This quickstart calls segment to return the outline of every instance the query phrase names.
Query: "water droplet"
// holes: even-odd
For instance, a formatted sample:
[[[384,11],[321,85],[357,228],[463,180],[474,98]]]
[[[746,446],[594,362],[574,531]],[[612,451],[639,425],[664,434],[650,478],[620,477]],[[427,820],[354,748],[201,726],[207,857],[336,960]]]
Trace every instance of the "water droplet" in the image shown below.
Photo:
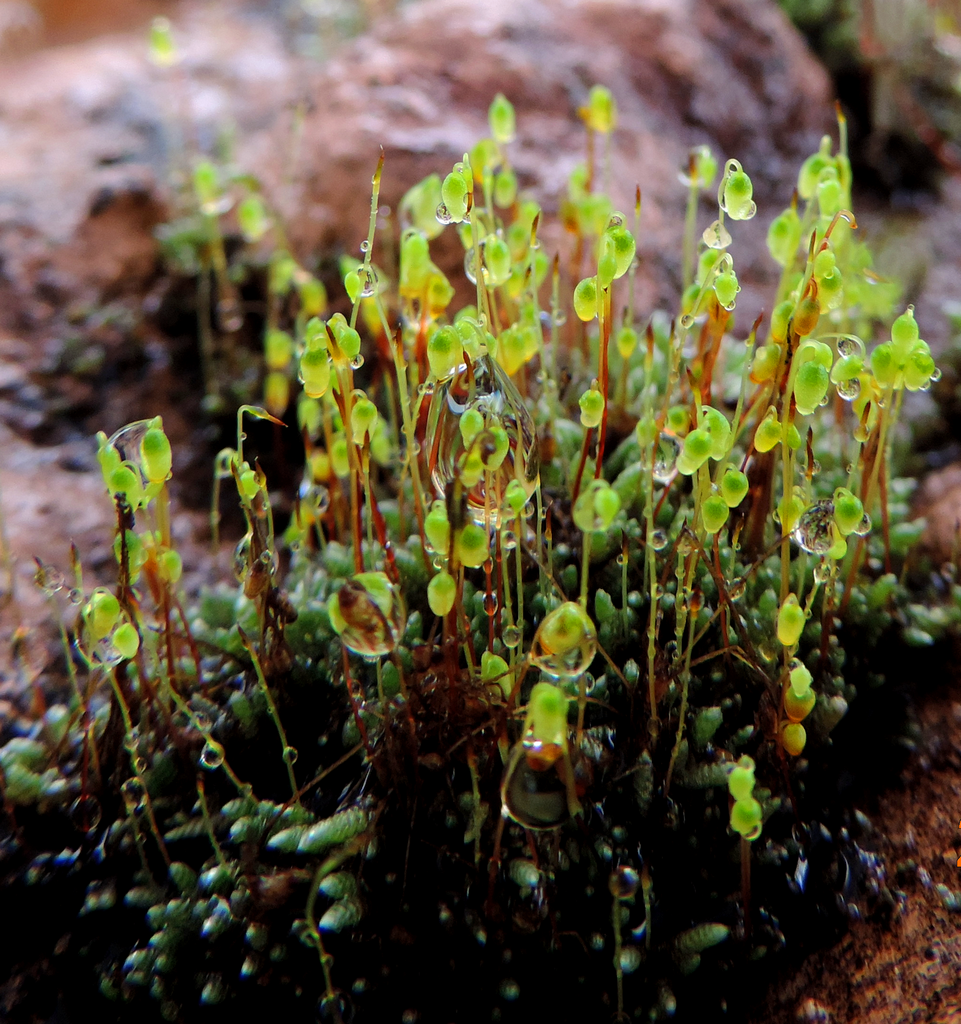
[[[853,432],[853,437],[857,442],[862,444],[866,442],[869,434],[866,424],[859,422]],[[851,472],[850,468],[846,471]]]
[[[865,348],[863,343],[858,337],[849,335],[838,339],[837,344],[837,350],[839,355],[843,358],[854,356],[859,356],[863,357],[865,353]]]
[[[298,755],[298,750],[291,746],[285,746],[282,753],[283,759],[288,765],[292,765],[297,761]]]
[[[501,984],[499,989],[500,995],[505,1001],[512,1002],[517,1000],[520,995],[520,985],[513,979],[504,979]]]
[[[653,476],[655,481],[662,484],[668,484],[674,475],[676,460],[681,450],[681,443],[675,436],[667,433],[661,433],[654,455],[653,464]]]
[[[316,516],[322,516],[327,512],[330,502],[330,495],[327,487],[321,484],[312,483],[306,480],[301,483],[299,490],[299,497],[301,508],[309,510]]]
[[[872,521],[870,516],[868,513],[864,513],[861,520],[853,532],[859,536],[863,536],[868,534],[872,527]]]
[[[557,828],[570,818],[570,808],[567,789],[563,776],[563,760],[559,759],[542,771],[536,770],[529,763],[521,744],[512,753],[502,786],[501,792],[503,808],[509,817],[524,827],[533,830],[547,830]]]
[[[208,770],[214,770],[218,768],[223,764],[224,758],[224,752],[222,747],[218,744],[207,743],[200,755],[200,766]]]
[[[650,547],[655,551],[659,551],[666,547],[668,540],[666,532],[660,529],[656,529],[651,534],[648,542]]]
[[[433,380],[429,380],[419,386],[419,393],[426,396],[432,395],[435,389],[435,383]]]
[[[815,459],[811,466],[811,471],[812,475],[816,475],[820,473],[822,468],[820,462]]]
[[[91,653],[93,662],[108,667],[115,666],[124,660],[123,656],[117,649],[112,642],[109,636],[103,638],[96,643]]]
[[[358,354],[351,358],[350,363],[351,368],[355,370],[360,369],[364,364],[364,358],[362,354],[358,353]]]
[[[728,594],[732,601],[736,601],[743,597],[746,590],[746,585],[743,579],[738,578],[738,579],[733,580],[728,588]]]
[[[567,321],[567,315],[565,311],[559,309],[553,313],[552,319],[554,326],[561,327],[565,325]]]
[[[802,512],[793,532],[794,539],[802,549],[810,553],[820,555],[826,554],[834,545],[834,540],[832,528],[834,520],[834,502],[828,499],[814,503]]]
[[[68,601],[74,605],[79,605],[83,600],[83,592],[78,588],[71,588],[68,594]]]
[[[508,626],[503,630],[502,641],[507,649],[515,649],[520,644],[522,637],[522,631],[516,626]]]
[[[84,833],[88,833],[96,829],[102,819],[102,811],[100,803],[95,796],[88,794],[83,794],[74,801],[69,810],[69,815],[74,826]]]
[[[439,555],[432,560],[433,568],[437,570],[441,570],[444,566],[446,559],[442,556]]]
[[[590,938],[590,945],[593,950],[598,951],[602,951],[605,946],[605,936],[599,932],[593,932]]]
[[[639,874],[630,865],[621,865],[611,875],[609,881],[609,888],[613,896],[619,900],[631,899],[635,895],[640,883]]]
[[[942,377],[942,372],[940,368],[935,367],[931,374],[930,379],[931,383],[937,383]]]
[[[641,962],[641,955],[639,949],[634,946],[626,946],[621,949],[619,960],[619,966],[623,974],[630,974],[637,970]]]
[[[361,573],[346,582],[327,604],[342,642],[348,649],[368,659],[376,659],[394,650],[406,624],[406,611],[399,591],[384,573]]]
[[[496,614],[498,606],[498,600],[496,595],[492,592],[485,594],[483,600],[483,606],[485,614],[489,617],[492,617]]]
[[[813,574],[815,582],[821,585],[825,584],[832,578],[833,572],[832,565],[826,560],[822,560],[815,566]]]
[[[517,538],[515,534],[512,530],[504,530],[501,535],[501,546],[504,551],[511,551],[515,549],[517,545]]]
[[[475,251],[473,246],[466,250],[464,258],[464,272],[471,284],[477,284],[476,276]]]
[[[477,524],[489,528],[498,528],[502,516],[513,518],[512,510],[504,508],[504,494],[512,480],[518,480],[529,497],[533,493],[539,479],[539,463],[536,434],[532,416],[512,381],[491,356],[484,355],[459,367],[450,378],[435,388],[428,415],[426,442],[429,471],[438,497],[444,499],[448,488],[457,478],[465,448],[459,425],[461,417],[470,409],[480,412],[487,428],[498,426],[506,432],[508,440],[507,452],[497,467],[485,473],[466,495],[468,513]]]
[[[236,294],[231,289],[220,297],[217,303],[217,316],[220,327],[225,333],[233,333],[239,330],[243,325],[244,320],[240,303]]]
[[[359,272],[362,283],[362,288],[360,294],[360,298],[368,298],[372,297],[377,293],[378,287],[378,282],[376,272],[369,266],[365,272],[362,268]]]
[[[130,778],[123,783],[121,787],[121,792],[124,803],[127,809],[131,813],[140,808],[143,804],[145,796],[145,789],[141,781],[137,778]]]
[[[332,990],[324,995],[317,1003],[317,1018],[318,1024],[350,1024],[354,1020],[355,1010],[353,1003],[346,994],[338,990]]]
[[[588,669],[597,651],[597,635],[593,624],[584,610],[575,602],[565,602],[545,617],[535,635],[530,654],[531,662],[546,675],[560,679],[572,679],[578,677]]]
[[[453,223],[453,219],[448,209],[444,203],[442,203],[437,206],[435,213],[436,220],[443,225],[448,225]]]
[[[628,563],[628,559],[627,559],[622,552],[621,554],[617,555],[616,560],[617,564],[622,567]]]
[[[238,542],[235,548],[233,558],[233,567],[235,576],[239,582],[243,582],[246,577],[248,569],[248,561],[252,536],[249,532]]]
[[[363,253],[367,253],[370,247],[368,239],[364,239],[360,244],[360,251]]]
[[[37,568],[34,578],[35,582],[46,594],[51,595],[60,591],[65,583],[65,578],[62,572],[54,566],[37,561]]]

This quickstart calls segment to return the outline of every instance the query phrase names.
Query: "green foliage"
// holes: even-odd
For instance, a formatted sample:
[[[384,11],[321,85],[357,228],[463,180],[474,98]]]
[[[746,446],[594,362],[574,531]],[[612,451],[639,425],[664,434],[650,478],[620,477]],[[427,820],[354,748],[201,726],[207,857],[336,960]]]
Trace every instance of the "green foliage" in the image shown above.
[[[262,342],[265,407],[237,402],[237,443],[216,456],[215,527],[223,485],[236,491],[245,525],[234,559],[238,587],[207,590],[190,610],[176,588],[182,567],[171,531],[166,491],[174,459],[159,417],[98,437],[98,460],[118,517],[116,586],[87,589],[77,568],[77,610],[64,627],[80,655],[70,703],[0,749],[6,803],[55,814],[124,863],[114,899],[94,885],[81,913],[141,907],[149,934],[122,962],[103,962],[106,998],[145,988],[171,1015],[231,998],[239,978],[268,986],[291,941],[312,963],[306,984],[327,1010],[341,1006],[344,964],[356,967],[420,897],[394,895],[398,874],[425,888],[431,926],[482,945],[500,929],[530,952],[550,946],[551,921],[616,950],[591,975],[621,1015],[660,1014],[670,980],[735,945],[715,903],[735,897],[725,855],[741,856],[746,878],[754,857],[804,857],[805,830],[788,810],[796,756],[822,748],[873,666],[836,642],[835,623],[872,643],[903,626],[907,643],[932,645],[961,622],[961,597],[939,615],[911,600],[893,569],[916,537],[891,447],[904,391],[930,387],[939,376],[909,308],[890,324],[890,340],[872,341],[893,317],[893,288],[876,287],[867,249],[854,234],[847,155],[827,141],[802,166],[796,200],[770,225],[768,246],[781,271],[770,324],[739,338],[733,313],[739,290],[730,225],[756,215],[751,178],[735,159],[722,165],[714,223],[697,232],[697,199],[717,178],[718,159],[700,146],[681,175],[689,190],[682,305],[675,318],[634,309],[639,200],[632,231],[598,185],[602,149],[617,125],[613,95],[597,86],[580,112],[591,139],[588,162],[573,172],[561,211],[579,260],[551,259],[540,240],[541,207],[518,192],[509,150],[517,130],[514,107],[500,94],[489,108],[490,133],[447,173],[414,184],[399,203],[397,233],[377,219],[382,163],[374,173],[370,228],[359,259],[344,255],[330,294],[343,311],[327,314],[327,287],[286,251],[282,226],[254,182],[208,160],[195,164],[185,217],[163,231],[164,244],[220,293],[200,311],[211,409],[229,403],[216,368],[229,360],[223,340],[244,329],[235,286],[243,262],[263,270],[268,309]],[[273,465],[245,456],[243,416],[281,426],[286,414],[306,441],[303,477],[282,538],[273,532]],[[472,293],[467,306],[431,256],[442,231],[457,232]],[[741,954],[764,955],[777,930],[744,893]],[[226,963],[171,992],[167,980],[179,958],[201,948],[210,962]],[[258,254],[227,261],[223,232],[236,231]],[[37,580],[56,603],[55,573],[40,564]]]

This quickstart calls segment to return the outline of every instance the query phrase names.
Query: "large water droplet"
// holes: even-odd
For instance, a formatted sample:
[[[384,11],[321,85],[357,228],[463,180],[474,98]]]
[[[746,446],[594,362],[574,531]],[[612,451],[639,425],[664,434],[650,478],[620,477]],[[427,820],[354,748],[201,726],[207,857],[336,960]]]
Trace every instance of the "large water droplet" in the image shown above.
[[[640,884],[638,873],[628,865],[622,865],[613,872],[609,880],[609,887],[612,894],[617,900],[627,900],[634,896]]]
[[[577,602],[566,602],[545,617],[535,635],[530,654],[532,663],[546,675],[561,679],[576,678],[588,669],[597,651],[597,637],[595,628],[587,614]]]
[[[51,595],[61,590],[65,583],[65,578],[62,572],[54,566],[43,563],[37,558],[37,570],[34,576],[35,583],[47,594]]]
[[[567,787],[562,774],[566,769],[566,762],[562,759],[541,772],[530,766],[522,751],[515,750],[510,759],[502,787],[502,800],[504,809],[511,818],[524,827],[533,830],[545,830],[557,828],[568,820],[570,816]]]
[[[857,535],[862,536],[867,535],[870,531],[872,527],[872,521],[870,516],[868,513],[864,513],[859,523],[855,528],[853,532]]]
[[[649,545],[653,550],[658,551],[666,547],[668,541],[668,537],[665,531],[657,529],[650,534]]]
[[[435,213],[436,220],[443,225],[448,225],[453,223],[453,219],[448,209],[445,204],[442,203],[437,206]]]
[[[499,526],[503,515],[513,518],[513,511],[504,508],[504,495],[512,479],[519,481],[528,497],[533,494],[539,478],[539,462],[533,418],[512,381],[491,356],[484,355],[459,367],[450,378],[435,388],[429,411],[426,441],[429,471],[438,497],[445,498],[448,488],[456,480],[465,447],[459,424],[462,416],[470,409],[481,413],[486,428],[500,427],[507,433],[508,445],[506,455],[496,468],[485,472],[477,483],[467,491],[467,512],[478,525],[494,528]]]
[[[521,630],[516,626],[508,626],[503,630],[502,641],[507,649],[514,649],[519,646],[522,638]]]
[[[848,335],[838,339],[837,344],[838,355],[844,358],[857,355],[863,357],[865,354],[865,348],[863,342],[855,336]]]
[[[359,573],[346,582],[327,604],[332,624],[346,647],[362,657],[374,659],[389,653],[394,649],[406,623],[406,615],[403,601],[399,592],[383,572]]]
[[[823,500],[813,504],[802,512],[793,532],[794,539],[802,549],[810,553],[820,555],[826,554],[834,545],[832,526],[834,521],[834,503],[830,500]]]
[[[654,453],[653,468],[653,476],[655,481],[662,484],[667,484],[671,480],[675,470],[676,459],[681,450],[681,443],[674,435],[662,433],[659,439]]]
[[[208,743],[202,751],[199,759],[201,767],[210,770],[214,770],[222,765],[224,760],[224,754],[223,749],[219,744],[215,745]]]
[[[101,805],[95,796],[88,794],[83,794],[74,801],[69,810],[70,819],[76,828],[85,833],[95,830],[101,821],[102,813]]]

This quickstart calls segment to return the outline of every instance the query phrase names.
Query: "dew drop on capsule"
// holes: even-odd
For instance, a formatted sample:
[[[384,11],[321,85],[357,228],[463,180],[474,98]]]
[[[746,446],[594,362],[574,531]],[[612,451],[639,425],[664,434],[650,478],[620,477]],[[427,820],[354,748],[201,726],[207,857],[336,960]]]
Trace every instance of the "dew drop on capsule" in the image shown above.
[[[350,365],[352,369],[356,370],[361,368],[364,364],[364,358],[362,354],[359,353],[350,359]]]
[[[508,626],[503,630],[502,637],[502,641],[507,649],[514,649],[518,647],[522,638],[521,630],[516,626]]]
[[[429,408],[426,441],[428,468],[438,498],[445,499],[449,487],[457,478],[466,450],[460,427],[461,418],[471,409],[481,414],[485,429],[500,428],[507,436],[507,450],[496,467],[482,474],[480,479],[466,492],[467,512],[476,524],[485,528],[498,528],[503,516],[513,518],[513,511],[505,507],[505,496],[511,481],[518,480],[528,497],[533,494],[539,478],[539,460],[534,422],[530,412],[510,378],[491,356],[483,355],[473,361],[465,362],[446,380],[435,387]]]
[[[793,532],[794,539],[804,551],[818,555],[825,555],[834,545],[832,526],[834,519],[834,502],[827,499],[812,504],[802,512]]]
[[[96,829],[102,819],[102,810],[99,802],[95,796],[88,794],[83,794],[74,801],[69,810],[69,815],[74,826],[84,833],[88,833]]]
[[[201,753],[200,758],[200,765],[205,769],[210,770],[214,770],[218,768],[223,764],[224,758],[222,749],[207,743]]]
[[[622,865],[613,872],[609,879],[609,888],[613,896],[619,900],[627,900],[634,896],[640,884],[639,874],[630,865]]]
[[[437,206],[435,213],[435,217],[438,222],[443,225],[448,225],[453,223],[453,219],[447,207],[443,202]]]
[[[838,395],[844,400],[850,402],[858,398],[861,392],[861,383],[859,377],[852,377],[850,380],[839,382],[836,387]]]

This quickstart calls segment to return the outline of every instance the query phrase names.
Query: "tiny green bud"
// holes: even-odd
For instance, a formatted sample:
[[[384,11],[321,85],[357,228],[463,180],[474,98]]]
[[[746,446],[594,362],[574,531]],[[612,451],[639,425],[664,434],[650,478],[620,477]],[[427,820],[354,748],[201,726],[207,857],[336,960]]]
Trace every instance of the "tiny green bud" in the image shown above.
[[[748,492],[749,484],[747,476],[742,472],[733,468],[729,468],[724,475],[720,484],[721,495],[729,508],[735,508],[740,504]]]
[[[755,764],[749,756],[743,755],[738,762],[731,770],[728,776],[728,788],[731,795],[735,800],[748,800],[752,795],[755,783]]]
[[[462,171],[456,169],[446,176],[441,188],[442,201],[452,222],[458,223],[464,220],[468,213],[468,205],[471,187]]]
[[[583,393],[579,400],[581,424],[588,429],[598,427],[602,419],[606,401],[600,391],[593,387]]]
[[[814,412],[826,397],[830,382],[828,370],[816,359],[810,359],[801,365],[796,375],[794,387],[794,393],[798,412],[804,415],[809,415]]]
[[[515,138],[516,125],[514,107],[502,93],[498,93],[492,102],[488,112],[488,120],[492,136],[499,144],[504,145],[509,143]]]
[[[504,284],[511,276],[511,257],[510,250],[506,242],[498,236],[493,234],[487,236],[484,247],[484,262],[488,275],[488,283],[495,287]]]
[[[520,514],[526,505],[528,498],[527,492],[518,479],[512,479],[505,490],[505,500],[507,504],[516,515]]]
[[[625,325],[618,330],[616,337],[616,345],[619,353],[622,359],[628,360],[636,349],[639,340],[637,332],[633,327]]]
[[[459,422],[459,428],[463,442],[465,447],[469,447],[484,428],[484,419],[482,414],[477,408],[468,408],[461,416]]]
[[[714,280],[714,290],[718,303],[725,309],[729,311],[734,309],[736,302],[736,297],[740,289],[737,277],[733,269],[720,273]]]
[[[764,453],[774,448],[781,441],[782,429],[781,425],[772,409],[763,419],[756,430],[754,440],[754,447],[759,453]]]
[[[515,172],[510,168],[506,168],[496,173],[494,180],[494,188],[493,197],[495,205],[502,209],[510,208],[517,199],[518,184]]]
[[[579,319],[585,322],[592,320],[597,314],[597,282],[595,277],[582,279],[576,286],[573,297],[573,301],[575,312]]]
[[[677,459],[677,470],[684,475],[692,475],[711,455],[713,445],[711,433],[702,427],[694,429],[685,437],[681,451]]]
[[[462,528],[457,539],[456,549],[460,562],[465,566],[473,568],[481,566],[489,556],[489,539],[487,531],[478,525],[471,523]]]
[[[322,397],[329,388],[331,372],[327,349],[319,348],[307,348],[301,358],[299,375],[305,391],[309,398],[316,399]]]
[[[425,532],[429,546],[436,552],[446,556],[449,547],[450,533],[450,527],[446,507],[442,501],[436,501],[425,518]]]
[[[715,534],[723,527],[729,516],[730,508],[722,496],[717,494],[711,494],[704,502],[701,509],[704,528],[709,534]]]
[[[112,632],[120,617],[121,611],[119,602],[116,596],[103,588],[94,591],[87,603],[84,612],[84,616],[90,634],[94,641],[98,641]]]
[[[760,833],[760,828],[762,820],[762,808],[758,801],[752,797],[740,800],[736,800],[731,809],[730,816],[732,829],[747,839],[754,840]]]
[[[863,505],[860,499],[847,488],[839,487],[834,494],[834,518],[841,535],[846,537],[861,525],[864,512]]]
[[[612,94],[609,89],[599,85],[594,85],[590,92],[587,106],[581,110],[581,114],[590,129],[603,134],[608,134],[614,129],[616,122],[616,105]]]
[[[456,583],[453,577],[446,571],[439,571],[430,581],[428,585],[428,603],[433,613],[441,618],[445,616],[452,610],[456,596]]]
[[[757,210],[753,199],[753,185],[749,176],[739,166],[735,166],[728,174],[724,184],[723,195],[723,205],[725,210],[733,220],[747,220],[752,218]]]
[[[785,751],[792,756],[799,756],[803,751],[806,744],[806,731],[803,726],[798,722],[788,722],[783,725],[781,731],[781,743]]]
[[[351,426],[354,442],[360,445],[372,435],[378,419],[378,414],[376,406],[370,399],[365,396],[356,400],[351,410]]]
[[[124,622],[116,628],[111,637],[112,644],[123,659],[132,659],[136,654],[140,645],[140,638],[137,630],[130,622]]]
[[[513,681],[508,664],[503,658],[486,650],[481,656],[481,678],[486,683],[491,683],[500,687],[505,699],[509,698],[513,685]]]
[[[783,267],[788,266],[794,259],[799,247],[801,238],[801,223],[796,210],[793,206],[786,209],[772,221],[767,234],[767,245],[773,259]]]
[[[140,448],[141,462],[144,474],[150,483],[162,483],[171,476],[172,456],[170,443],[163,430],[159,416],[154,423],[146,432],[141,441]]]
[[[453,374],[463,361],[463,348],[461,340],[455,328],[448,325],[441,328],[434,332],[427,344],[427,350],[428,360],[431,372],[438,380],[445,380]]]
[[[264,344],[265,363],[268,370],[285,370],[289,364],[293,353],[293,340],[287,332],[277,329],[271,329],[266,334]]]
[[[803,663],[797,661],[790,670],[790,686],[796,697],[801,698],[811,690],[813,679],[811,672]]]
[[[913,307],[909,306],[894,322],[891,329],[891,338],[894,347],[899,356],[906,355],[919,338],[919,330],[913,312]]]
[[[798,601],[797,596],[792,593],[785,599],[779,611],[777,623],[777,637],[784,647],[792,648],[798,643],[806,621],[806,616]]]

